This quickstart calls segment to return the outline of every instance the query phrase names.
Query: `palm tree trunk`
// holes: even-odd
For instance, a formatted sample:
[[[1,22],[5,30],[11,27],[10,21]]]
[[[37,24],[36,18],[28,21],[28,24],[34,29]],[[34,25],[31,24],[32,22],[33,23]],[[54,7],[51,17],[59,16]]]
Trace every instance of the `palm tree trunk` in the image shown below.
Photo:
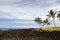
[[[48,25],[47,23],[48,31],[50,31],[50,30],[48,26]]]
[[[53,20],[54,25],[56,29],[57,30],[54,18],[52,18]]]

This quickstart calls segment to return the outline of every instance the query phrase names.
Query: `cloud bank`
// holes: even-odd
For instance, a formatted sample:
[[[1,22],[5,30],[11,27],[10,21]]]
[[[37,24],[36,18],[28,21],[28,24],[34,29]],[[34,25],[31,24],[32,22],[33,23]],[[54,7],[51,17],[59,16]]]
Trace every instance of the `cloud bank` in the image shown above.
[[[60,9],[60,0],[0,0],[0,18],[14,19],[30,19],[28,20],[33,19],[36,17],[40,17],[44,18],[44,14],[45,16],[47,14],[49,9]]]

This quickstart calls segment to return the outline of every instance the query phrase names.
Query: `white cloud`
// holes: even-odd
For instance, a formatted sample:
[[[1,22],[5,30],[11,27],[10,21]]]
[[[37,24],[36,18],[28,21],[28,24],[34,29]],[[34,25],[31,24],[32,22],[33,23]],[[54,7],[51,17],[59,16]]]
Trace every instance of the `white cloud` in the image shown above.
[[[50,10],[50,9],[59,9],[60,8],[60,5],[59,4],[57,5],[57,2],[56,2],[57,0],[44,0],[43,2],[42,0],[26,0],[26,1],[25,0],[0,0],[0,14],[2,14],[2,15],[0,15],[0,18],[8,18],[8,19],[34,19],[35,17],[42,17],[42,18],[45,18],[45,16],[48,13],[48,10]],[[1,12],[3,12],[1,13]],[[2,13],[3,13],[3,14]]]
[[[8,18],[8,17],[12,17],[10,19],[32,19],[35,18],[35,16],[38,16],[38,14],[40,14],[41,12],[40,12],[39,8],[35,8],[35,7],[32,8],[32,7],[12,7],[12,6],[0,6],[0,12],[3,12],[3,15],[0,16],[0,17],[4,17],[5,18],[5,16]],[[41,11],[43,11],[42,8]],[[4,15],[6,15],[4,16]],[[40,12],[40,13],[39,13]],[[1,14],[1,13],[0,13]]]

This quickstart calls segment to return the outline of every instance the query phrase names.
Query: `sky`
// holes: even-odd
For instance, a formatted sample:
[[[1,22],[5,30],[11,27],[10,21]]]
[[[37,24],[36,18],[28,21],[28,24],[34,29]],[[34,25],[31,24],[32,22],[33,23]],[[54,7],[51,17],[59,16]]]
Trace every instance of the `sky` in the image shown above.
[[[37,17],[42,17],[40,18],[45,19],[45,15],[47,15],[49,10],[51,9],[56,10],[60,10],[60,0],[0,0],[0,28],[38,28],[38,26],[33,20]],[[57,24],[58,24],[58,23],[57,22]]]

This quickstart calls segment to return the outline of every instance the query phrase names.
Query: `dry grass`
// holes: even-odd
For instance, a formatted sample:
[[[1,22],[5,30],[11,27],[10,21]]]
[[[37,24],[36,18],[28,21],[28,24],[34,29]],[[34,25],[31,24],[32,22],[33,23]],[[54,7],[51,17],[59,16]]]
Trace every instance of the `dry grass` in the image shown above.
[[[52,26],[50,27],[42,28],[42,30],[47,30],[52,31],[57,30],[55,31],[60,31],[60,26],[55,26],[57,27]]]

